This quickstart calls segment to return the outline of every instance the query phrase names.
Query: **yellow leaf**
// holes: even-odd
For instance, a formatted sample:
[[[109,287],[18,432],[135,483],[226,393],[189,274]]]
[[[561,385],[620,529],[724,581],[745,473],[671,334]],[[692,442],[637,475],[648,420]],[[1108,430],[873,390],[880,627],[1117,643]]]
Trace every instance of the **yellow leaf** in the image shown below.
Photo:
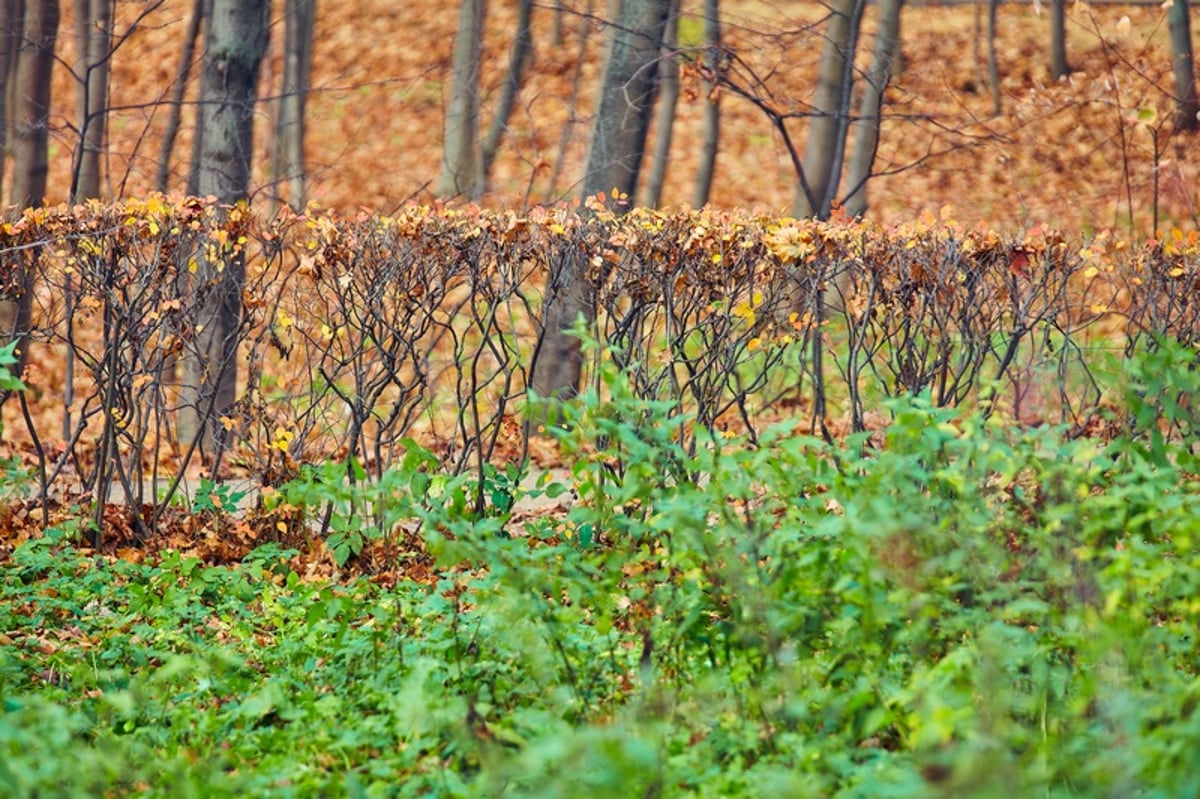
[[[732,316],[745,320],[748,326],[754,326],[756,319],[756,313],[748,302],[741,302],[734,307],[732,311]]]

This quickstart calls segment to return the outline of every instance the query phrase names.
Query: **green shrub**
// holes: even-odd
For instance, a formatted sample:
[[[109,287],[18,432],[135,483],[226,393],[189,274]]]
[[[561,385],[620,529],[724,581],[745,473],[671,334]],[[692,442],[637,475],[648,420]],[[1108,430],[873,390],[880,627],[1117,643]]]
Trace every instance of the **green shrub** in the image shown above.
[[[611,371],[603,403],[590,396],[564,406],[563,445],[581,454],[571,479],[580,496],[565,518],[532,517],[517,534],[503,502],[496,513],[476,514],[470,480],[438,478],[421,467],[428,454],[414,449],[411,465],[380,485],[310,475],[288,490],[365,521],[360,529],[385,531],[401,514],[418,520],[440,570],[435,584],[307,583],[289,571],[277,545],[226,569],[169,553],[153,564],[109,564],[77,554],[64,541],[22,544],[0,582],[0,628],[13,644],[1,650],[0,792],[16,797],[141,792],[152,795],[725,796],[1189,796],[1200,791],[1193,753],[1200,750],[1200,683],[1196,676],[1200,511],[1183,428],[1159,436],[1136,429],[1112,446],[943,408],[922,397],[892,400],[893,421],[875,447],[863,436],[835,446],[778,425],[751,442],[697,432],[695,449],[680,447],[676,409],[635,400]],[[1189,365],[1176,359],[1160,370],[1133,363],[1130,380],[1147,402],[1164,402],[1192,380]],[[502,486],[519,499],[516,472]]]

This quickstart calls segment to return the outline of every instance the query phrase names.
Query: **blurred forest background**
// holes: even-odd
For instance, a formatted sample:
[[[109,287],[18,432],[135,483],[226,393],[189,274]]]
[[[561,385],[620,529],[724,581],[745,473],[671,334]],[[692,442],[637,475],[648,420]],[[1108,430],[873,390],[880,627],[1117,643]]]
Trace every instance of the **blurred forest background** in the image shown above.
[[[900,63],[888,83],[870,191],[868,216],[890,225],[951,204],[956,220],[1016,233],[1038,226],[1152,236],[1157,225],[1194,227],[1199,199],[1194,139],[1177,131],[1170,18],[1179,3],[1124,4],[979,2],[904,3],[900,23]],[[457,4],[405,4],[373,0],[339,3],[271,2],[267,49],[258,76],[250,195],[256,200],[315,201],[325,207],[393,212],[401,204],[460,193],[439,180],[454,91],[455,32],[464,27]],[[881,10],[889,3],[739,0],[710,4],[684,0],[668,28],[659,63],[658,106],[674,102],[673,113],[655,112],[635,203],[669,206],[696,203],[707,106],[719,103],[719,137],[709,203],[788,213],[797,179],[783,131],[802,158],[834,12],[844,5],[861,13],[851,108],[857,109],[868,79]],[[102,197],[138,196],[156,189],[178,194],[187,190],[205,36],[205,1],[78,2],[61,4],[49,101],[47,201],[67,201],[75,188],[84,119],[100,161],[95,193]],[[618,28],[619,0],[545,0],[533,3],[468,1],[482,23],[477,77],[478,141],[486,140],[504,96],[515,41],[528,43],[506,123],[499,126],[487,182],[469,193],[486,206],[514,208],[579,200],[607,45]],[[288,17],[313,11],[310,78],[288,83],[289,31],[305,30]],[[279,146],[293,113],[280,98],[303,96],[303,163],[289,168]],[[1056,9],[1062,9],[1067,74],[1055,80],[1051,43]],[[4,195],[12,201],[13,169],[27,165],[12,134]],[[705,17],[715,9],[719,19],[719,46],[706,46]],[[8,71],[9,126],[18,110],[16,69]],[[666,154],[661,189],[650,188],[656,147]],[[4,3],[29,17],[59,3]],[[672,119],[670,142],[664,142],[665,119]]]

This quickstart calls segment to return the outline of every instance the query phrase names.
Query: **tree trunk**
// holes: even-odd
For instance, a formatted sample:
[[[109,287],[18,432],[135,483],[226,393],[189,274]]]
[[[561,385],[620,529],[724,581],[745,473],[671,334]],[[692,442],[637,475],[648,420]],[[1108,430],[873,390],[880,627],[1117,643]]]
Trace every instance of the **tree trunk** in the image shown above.
[[[836,0],[830,3],[831,10],[821,62],[803,163],[804,175],[798,177],[793,203],[793,216],[825,218],[829,215],[839,184],[853,88],[853,62],[865,0]]]
[[[510,54],[509,63],[499,102],[487,134],[481,147],[481,167],[482,183],[486,186],[491,173],[491,168],[515,106],[516,99],[524,80],[532,52],[531,16],[533,0],[519,0],[517,27]]]
[[[602,191],[615,191],[628,195],[635,193],[656,89],[657,64],[671,0],[624,0],[604,72],[582,191],[584,200]],[[552,264],[545,297],[542,337],[533,366],[532,388],[541,399],[561,399],[575,395],[580,387],[582,358],[579,340],[568,334],[580,316],[589,324],[594,318],[594,293],[586,283],[586,259],[572,247],[567,247]]]
[[[247,200],[252,158],[252,132],[259,68],[268,42],[269,0],[214,0],[206,38],[200,94],[200,123],[204,133],[197,174],[197,193],[214,196],[226,207]],[[187,444],[198,440],[218,446],[217,425],[211,422],[232,406],[236,393],[236,361],[244,268],[243,256],[235,253],[212,264],[203,259],[193,278],[196,295],[210,297],[197,315],[194,348],[185,354],[180,399],[179,436]]]
[[[443,142],[443,158],[436,193],[442,197],[464,196],[475,200],[483,189],[477,138],[479,103],[479,73],[486,0],[462,0],[455,42],[453,60],[452,95],[446,112]]]
[[[21,12],[17,0],[0,0],[0,197],[3,196],[4,163],[7,158],[11,126],[11,113],[16,113],[9,102],[15,80],[15,64],[21,38]]]
[[[49,120],[51,93],[51,76],[59,18],[58,0],[38,0],[26,4],[22,17],[21,38],[18,44],[10,107],[13,118],[12,152],[14,167],[9,203],[19,209],[41,205],[45,198],[48,168]],[[0,300],[0,332],[9,340],[20,340],[18,373],[24,366],[28,355],[24,340],[30,329],[32,302],[32,273],[21,265],[18,269],[16,291]]]
[[[845,203],[846,213],[853,218],[863,215],[868,209],[867,187],[878,146],[885,90],[892,76],[895,55],[900,46],[899,37],[900,17],[904,0],[879,0],[879,28],[876,36],[871,67],[867,75],[867,84],[861,103],[854,150],[850,163],[848,180],[850,193]]]
[[[1189,0],[1175,0],[1168,12],[1174,75],[1176,111],[1175,118],[1175,129],[1183,131],[1195,131],[1200,124],[1198,117],[1200,112],[1195,83],[1192,41],[1190,27]]]
[[[564,6],[565,0],[555,0],[553,10],[553,17],[550,47],[557,48],[563,45],[564,39],[564,20],[565,10]]]
[[[623,5],[613,37],[596,112],[582,191],[583,198],[614,189],[629,196],[635,193],[657,87],[657,64],[671,0],[626,0]]]
[[[204,18],[206,0],[194,0],[193,5],[184,34],[183,48],[175,78],[168,110],[168,117],[161,146],[156,176],[156,189],[160,192],[166,192],[168,188],[171,158],[181,120],[184,97],[194,58],[201,25]]]
[[[15,165],[9,202],[19,208],[40,205],[45,196],[48,167],[48,130],[51,90],[51,74],[54,62],[54,52],[59,20],[58,0],[37,0],[26,5],[23,23],[23,34],[18,49],[14,90],[13,160]]]
[[[702,58],[702,72],[704,76],[701,85],[705,93],[702,121],[702,145],[692,201],[692,207],[699,209],[708,203],[715,170],[719,138],[720,116],[719,72],[722,67],[721,38],[719,11],[719,0],[704,0],[704,54]]]
[[[574,139],[575,131],[581,120],[577,112],[588,44],[592,28],[591,21],[593,6],[593,0],[586,0],[585,7],[578,19],[578,41],[575,56],[575,65],[572,73],[571,90],[567,103],[567,118],[560,135],[555,157],[552,160],[551,172],[547,182],[544,202],[548,204],[558,200],[557,193],[558,180],[563,168],[568,147]]]
[[[998,58],[996,47],[997,15],[999,0],[988,0],[987,33],[988,73],[988,79],[993,101],[993,116],[999,116],[1002,110]]]
[[[658,67],[658,105],[655,125],[656,137],[645,187],[643,205],[657,209],[661,204],[662,193],[668,166],[679,91],[679,70],[677,49],[680,0],[669,0],[668,20],[664,29],[662,54]]]
[[[186,187],[186,193],[190,195],[198,195],[201,165],[203,160],[205,115],[202,98],[201,103],[197,105],[194,125],[192,153]],[[216,0],[199,0],[203,5],[200,19],[204,21],[205,30],[204,35],[206,49],[213,21],[214,9]],[[203,66],[202,64],[201,91],[203,93]]]
[[[76,34],[78,53],[77,64],[79,129],[80,134],[75,155],[75,169],[71,195],[75,202],[101,196],[101,158],[105,137],[111,45],[112,10],[108,0],[74,0]]]
[[[285,35],[282,88],[272,158],[272,179],[277,197],[284,198],[295,210],[302,210],[306,204],[306,174],[304,146],[305,112],[311,79],[313,42],[317,0],[287,0],[285,12]]]
[[[1052,25],[1051,48],[1051,78],[1056,81],[1068,75],[1071,71],[1066,54],[1065,5],[1065,0],[1051,0],[1051,21]]]

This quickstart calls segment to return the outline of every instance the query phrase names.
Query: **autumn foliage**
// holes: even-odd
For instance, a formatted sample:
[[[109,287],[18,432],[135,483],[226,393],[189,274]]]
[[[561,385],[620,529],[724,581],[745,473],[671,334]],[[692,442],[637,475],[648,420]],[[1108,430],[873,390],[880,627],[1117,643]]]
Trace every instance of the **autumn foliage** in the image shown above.
[[[1190,344],[1200,338],[1200,314],[1189,299],[1196,286],[1197,239],[1180,233],[1134,248],[1106,234],[1084,243],[1036,229],[1020,240],[957,225],[949,213],[888,229],[841,219],[818,222],[719,212],[609,212],[600,196],[588,216],[538,208],[526,214],[444,206],[406,206],[393,216],[344,216],[316,209],[266,218],[197,198],[171,199],[156,195],[145,200],[33,209],[0,230],[9,282],[19,268],[35,272],[35,314],[27,397],[7,405],[8,436],[36,463],[44,495],[83,493],[105,502],[117,493],[135,507],[162,508],[189,467],[242,471],[265,485],[283,483],[302,463],[347,462],[377,479],[419,441],[453,474],[523,460],[529,453],[523,410],[530,367],[538,352],[541,293],[549,270],[564,257],[585,257],[598,314],[585,378],[601,395],[604,365],[619,367],[637,398],[665,402],[692,421],[680,429],[686,446],[696,427],[754,435],[770,420],[801,413],[825,436],[879,427],[879,399],[926,392],[938,406],[979,405],[1024,423],[1065,422],[1079,431],[1096,429],[1100,409],[1111,404],[1102,376],[1105,358],[1151,347],[1163,337]],[[211,302],[217,286],[198,279],[202,260],[218,266],[238,252],[248,256],[239,352],[240,399],[233,409],[205,409],[231,442],[228,452],[203,453],[176,440],[177,361],[195,342],[195,310]],[[138,514],[150,526],[158,515]]]

